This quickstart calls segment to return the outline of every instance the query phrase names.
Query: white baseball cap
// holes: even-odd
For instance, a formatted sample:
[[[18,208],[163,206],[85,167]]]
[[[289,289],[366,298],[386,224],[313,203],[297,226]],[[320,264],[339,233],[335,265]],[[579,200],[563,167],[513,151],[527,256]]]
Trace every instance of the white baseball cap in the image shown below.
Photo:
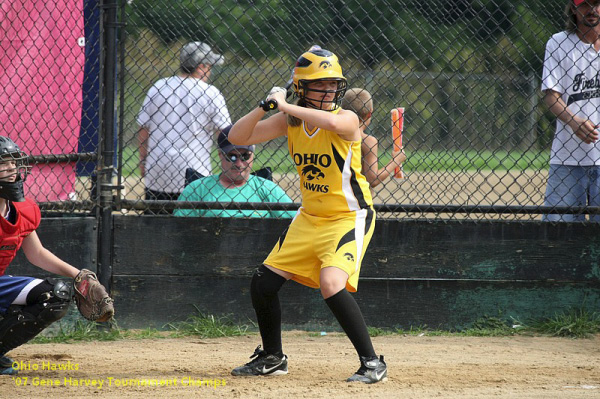
[[[194,70],[199,64],[214,65],[222,65],[224,62],[224,56],[212,51],[211,47],[207,44],[202,42],[190,42],[183,46],[180,53],[180,64],[182,69],[186,69],[190,71]]]

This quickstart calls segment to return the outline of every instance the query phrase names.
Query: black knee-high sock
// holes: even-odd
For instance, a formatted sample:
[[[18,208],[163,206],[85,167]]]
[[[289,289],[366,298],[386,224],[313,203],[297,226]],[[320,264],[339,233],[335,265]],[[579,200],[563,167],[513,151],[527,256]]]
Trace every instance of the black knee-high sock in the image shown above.
[[[278,296],[278,291],[287,280],[265,267],[261,265],[256,271],[252,279],[251,286],[251,291],[252,303],[255,310],[265,353],[282,356],[281,325],[281,308]]]
[[[370,357],[376,356],[366,325],[359,307],[352,295],[346,289],[342,289],[340,292],[324,300],[353,344],[359,356]]]

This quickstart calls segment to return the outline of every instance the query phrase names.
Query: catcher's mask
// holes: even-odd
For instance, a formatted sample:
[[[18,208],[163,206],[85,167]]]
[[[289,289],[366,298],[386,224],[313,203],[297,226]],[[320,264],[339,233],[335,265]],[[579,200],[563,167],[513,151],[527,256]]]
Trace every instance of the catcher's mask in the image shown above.
[[[295,95],[300,99],[309,107],[330,111],[337,109],[341,100],[345,93],[347,86],[346,78],[343,76],[342,69],[335,54],[325,49],[314,49],[303,53],[298,59],[295,66],[293,78],[293,86]],[[307,100],[307,84],[315,81],[333,81],[337,82],[337,89],[333,91],[331,90],[322,90],[310,89],[311,92],[320,93],[335,93],[333,101],[325,101],[322,99],[317,99],[309,98],[315,102],[320,102],[320,106],[316,106]]]
[[[0,136],[0,197],[16,202],[21,202],[25,200],[23,187],[23,183],[26,179],[29,172],[28,155],[21,151],[17,145],[9,138],[4,136]]]

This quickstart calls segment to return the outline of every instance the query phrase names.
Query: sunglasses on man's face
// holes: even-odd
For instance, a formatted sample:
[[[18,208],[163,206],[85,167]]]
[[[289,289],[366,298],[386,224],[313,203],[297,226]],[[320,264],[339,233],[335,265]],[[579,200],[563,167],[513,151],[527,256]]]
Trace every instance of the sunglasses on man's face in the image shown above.
[[[232,153],[226,154],[228,153],[223,153],[224,156],[226,160],[232,163],[235,163],[239,158],[243,161],[247,161],[251,158],[252,154],[252,152],[239,153],[235,152],[237,153]]]

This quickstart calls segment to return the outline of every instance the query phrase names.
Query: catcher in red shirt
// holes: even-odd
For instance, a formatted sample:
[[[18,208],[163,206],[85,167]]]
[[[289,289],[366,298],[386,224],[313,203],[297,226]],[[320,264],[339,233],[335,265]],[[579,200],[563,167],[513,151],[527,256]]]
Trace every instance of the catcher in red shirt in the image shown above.
[[[85,317],[99,321],[105,321],[111,318],[114,313],[113,302],[102,285],[97,280],[95,274],[85,269],[80,270],[61,260],[42,245],[36,232],[41,218],[40,210],[35,202],[24,197],[23,184],[27,176],[27,157],[10,138],[0,136],[0,317],[0,375],[17,375],[18,369],[13,366],[13,360],[5,356],[7,352],[29,341],[52,323],[62,318],[67,312],[70,301],[74,295],[79,309]],[[64,280],[49,278],[43,279],[6,275],[5,271],[15,256],[21,247],[29,262],[49,272],[74,279],[72,285]]]

